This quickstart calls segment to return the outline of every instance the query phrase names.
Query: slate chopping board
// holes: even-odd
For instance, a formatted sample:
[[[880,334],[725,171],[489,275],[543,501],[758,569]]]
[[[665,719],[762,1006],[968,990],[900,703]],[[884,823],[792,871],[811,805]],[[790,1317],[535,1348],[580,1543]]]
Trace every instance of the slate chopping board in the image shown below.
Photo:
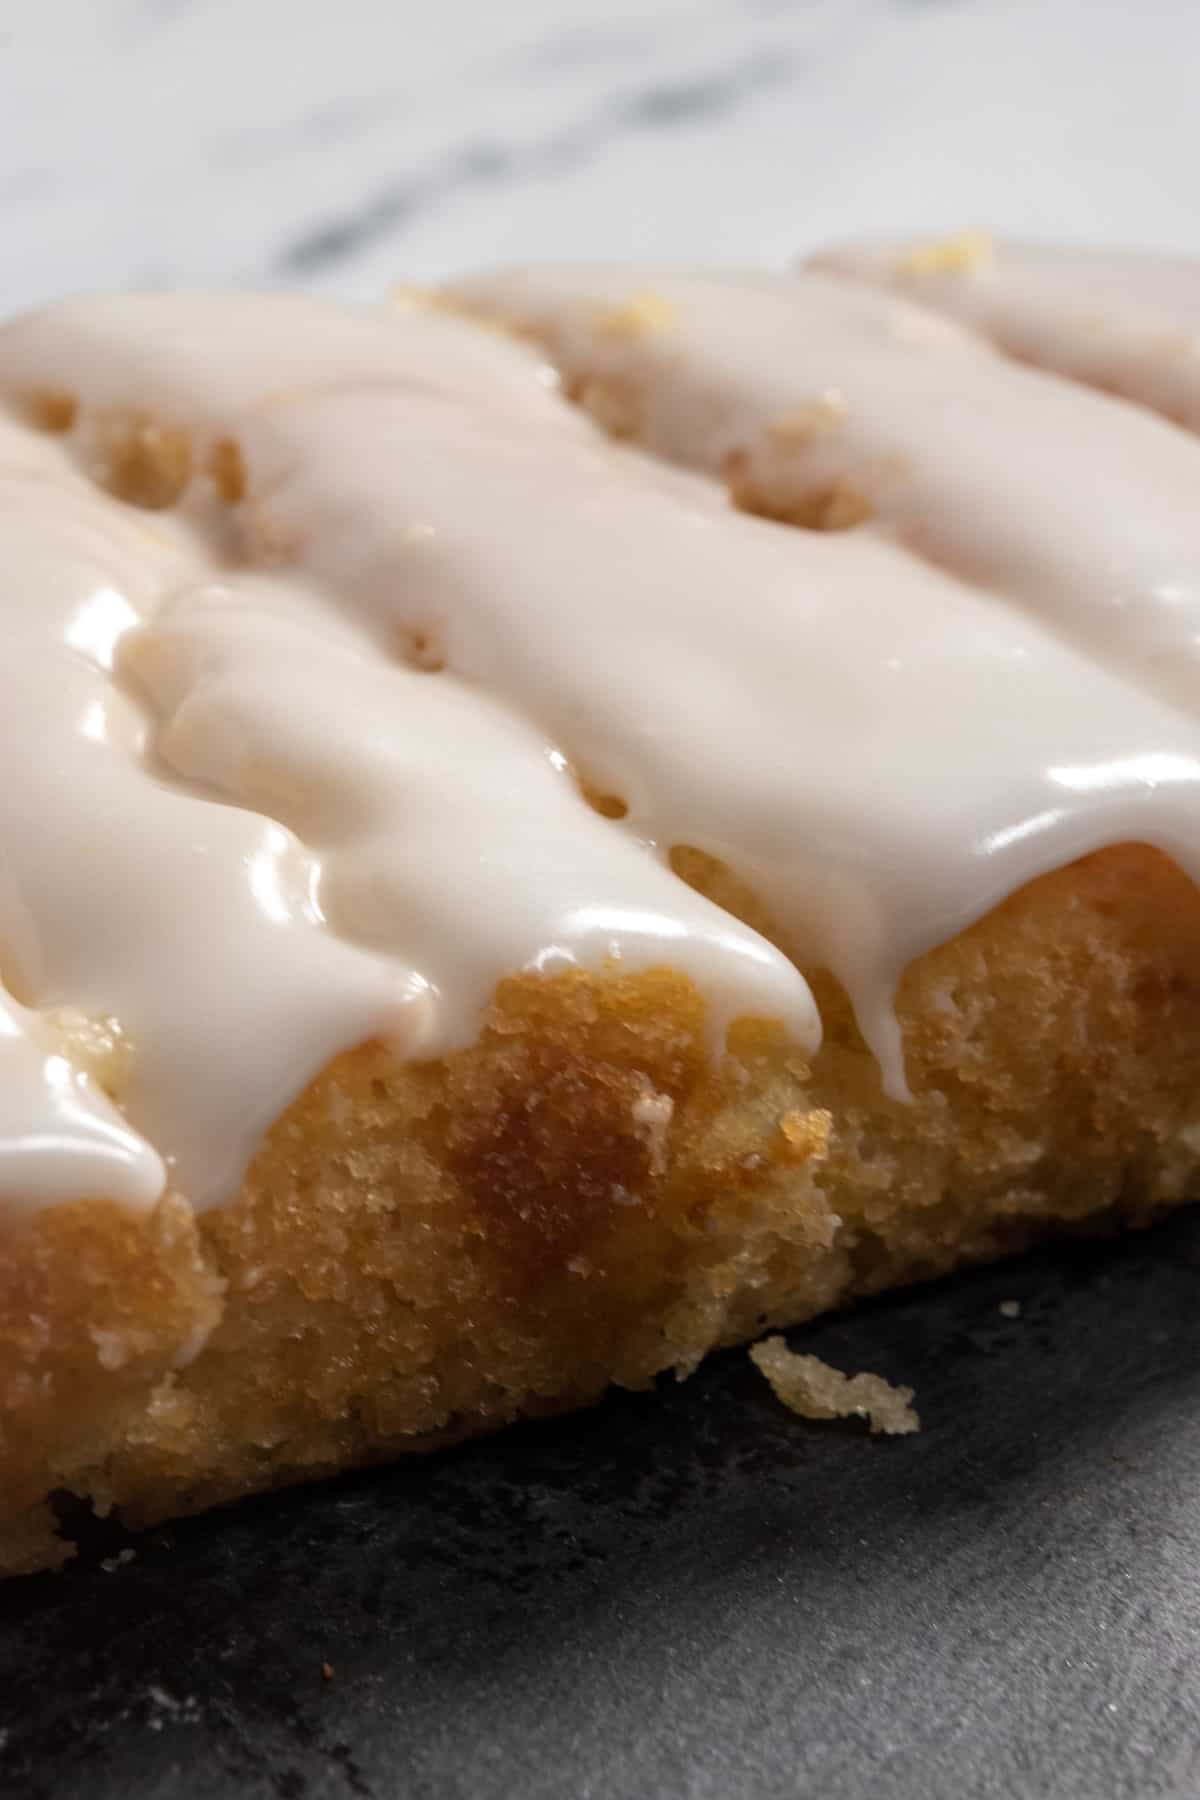
[[[1200,1795],[1200,1212],[1123,1242],[1070,1246],[896,1297],[790,1335],[844,1369],[868,1368],[914,1385],[925,1428],[918,1437],[879,1440],[854,1423],[814,1426],[790,1417],[741,1353],[648,1395],[616,1395],[598,1411],[430,1459],[248,1504],[137,1539],[134,1559],[105,1568],[124,1540],[105,1531],[82,1566],[0,1587],[0,1793],[8,1800],[314,1800],[687,1797],[691,1800],[1001,1800]]]

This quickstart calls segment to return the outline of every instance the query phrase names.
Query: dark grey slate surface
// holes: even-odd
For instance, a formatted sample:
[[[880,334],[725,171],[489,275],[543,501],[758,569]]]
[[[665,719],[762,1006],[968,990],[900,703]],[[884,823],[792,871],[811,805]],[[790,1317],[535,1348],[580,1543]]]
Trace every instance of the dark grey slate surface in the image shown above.
[[[915,1385],[926,1429],[914,1439],[872,1440],[858,1425],[809,1426],[786,1415],[742,1355],[721,1358],[691,1381],[438,1458],[248,1505],[141,1539],[135,1560],[109,1573],[98,1562],[0,1588],[0,1793],[8,1800],[332,1800],[393,1796],[614,1800],[627,1796],[952,1800],[1197,1795],[1200,1781],[1200,1214],[1125,1243],[1070,1247],[886,1301],[791,1336],[844,1368],[868,1367]],[[997,1310],[1010,1297],[1023,1302],[1017,1321]]]

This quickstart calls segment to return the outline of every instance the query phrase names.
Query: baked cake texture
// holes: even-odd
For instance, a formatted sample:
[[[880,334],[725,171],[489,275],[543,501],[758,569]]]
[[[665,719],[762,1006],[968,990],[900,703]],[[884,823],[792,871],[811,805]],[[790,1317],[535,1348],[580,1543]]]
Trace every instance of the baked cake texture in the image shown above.
[[[585,1403],[885,1287],[1021,1248],[1046,1230],[1144,1221],[1193,1194],[1200,1160],[1199,443],[1188,433],[1196,277],[1142,258],[1106,281],[1060,257],[1049,300],[1026,253],[971,241],[837,253],[837,267],[789,276],[586,269],[520,271],[365,310],[276,295],[71,302],[0,331],[0,614],[10,651],[0,681],[9,734],[0,803],[0,1570],[19,1573],[64,1561],[53,1497],[67,1491],[135,1525]],[[910,1419],[895,1394],[834,1390],[763,1345],[761,1366],[810,1406],[875,1405],[896,1430]],[[1072,338],[1071,284],[1093,317],[1085,355]]]

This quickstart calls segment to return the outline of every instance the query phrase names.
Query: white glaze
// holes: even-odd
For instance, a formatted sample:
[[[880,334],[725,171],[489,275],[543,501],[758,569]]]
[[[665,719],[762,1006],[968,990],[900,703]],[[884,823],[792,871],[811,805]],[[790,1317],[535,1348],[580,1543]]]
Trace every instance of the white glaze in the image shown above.
[[[835,274],[779,275],[574,267],[524,270],[461,284],[466,299],[539,331],[565,370],[625,381],[636,388],[642,414],[641,441],[664,456],[717,471],[737,452],[749,477],[787,502],[844,479],[872,505],[872,532],[895,535],[907,548],[1024,607],[1121,672],[1164,693],[1195,714],[1200,704],[1200,448],[1161,420],[1074,384],[1030,371],[996,354],[987,343],[949,320]],[[613,328],[640,293],[663,310],[664,324],[645,330]],[[824,399],[835,403],[827,428],[790,430]]]
[[[848,471],[867,486],[881,457],[903,455],[868,529],[817,535],[733,513],[716,483],[612,446],[563,401],[538,356],[488,330],[423,309],[355,311],[284,298],[188,297],[73,303],[0,333],[0,390],[70,389],[82,402],[76,429],[54,441],[17,422],[0,432],[0,601],[8,770],[0,789],[0,971],[23,1005],[116,1016],[133,1042],[133,1073],[119,1096],[131,1131],[114,1157],[105,1105],[77,1126],[31,1078],[0,1126],[44,1142],[43,1176],[0,1158],[0,1208],[98,1192],[146,1205],[162,1183],[151,1142],[197,1206],[226,1200],[267,1125],[338,1050],[379,1034],[422,1056],[470,1042],[495,981],[518,968],[677,966],[709,996],[715,1043],[737,1015],[777,1017],[806,1049],[820,1041],[812,995],[792,962],[669,872],[670,846],[689,843],[728,861],[781,923],[801,962],[830,965],[847,986],[893,1092],[905,1089],[891,996],[902,967],[1036,874],[1113,841],[1152,841],[1200,876],[1200,737],[1194,722],[1200,446],[1135,410],[1014,368],[960,329],[841,281],[655,277],[675,308],[663,333],[596,330],[598,316],[648,278],[580,272],[473,285],[472,298],[541,325],[564,363],[637,381],[655,449],[717,468],[732,448],[762,457],[764,479],[794,468],[765,428],[832,384],[846,399],[839,458],[821,441],[799,479]],[[102,414],[115,408],[189,430],[197,449],[235,438],[248,482],[231,531],[202,476],[171,514],[127,507],[88,479]],[[600,817],[581,799],[572,770],[629,805],[620,822]],[[10,1028],[35,1056],[39,1021],[9,1008]]]
[[[75,472],[73,450],[91,460],[93,415],[86,371],[94,362],[104,407],[142,405],[144,387],[88,335],[103,310],[66,308],[58,319],[16,323],[0,347],[0,381],[22,394],[63,370],[88,403],[71,439],[60,445],[10,424],[0,445],[0,603],[10,656],[0,676],[16,769],[0,791],[0,832],[10,872],[0,897],[0,957],[8,984],[35,1005],[118,1016],[135,1046],[134,1073],[122,1098],[129,1119],[164,1151],[180,1189],[200,1207],[228,1197],[266,1126],[336,1051],[380,1033],[425,1054],[470,1041],[497,974],[519,968],[672,962],[702,980],[723,1020],[743,1011],[780,1013],[801,1042],[816,1042],[816,1013],[804,981],[769,944],[685,888],[633,838],[619,835],[582,802],[560,752],[525,720],[446,676],[415,673],[360,629],[353,612],[299,573],[285,582],[222,567],[223,542],[202,494],[180,520],[123,506]],[[243,302],[130,302],[128,327],[148,358],[192,316],[209,326],[209,365],[181,355],[176,389],[150,382],[157,411],[216,436],[218,372],[240,357],[245,414],[231,413],[246,435],[288,406],[284,387],[306,342],[312,406],[330,382],[347,405],[366,405],[360,342],[315,331],[313,315],[356,316],[305,302],[298,350],[291,300],[276,309],[276,333],[257,330],[263,303],[249,302],[246,338],[230,342]],[[379,382],[406,434],[419,431],[431,371],[480,393],[479,371],[489,364],[510,382],[503,415],[517,442],[538,412],[550,447],[591,438],[587,427],[548,393],[544,365],[506,341],[428,312],[409,322],[394,314],[395,358],[381,361]],[[69,1146],[81,1190],[144,1200],[146,1183],[117,1185],[110,1166]],[[172,695],[159,737],[134,695],[141,686]],[[650,490],[669,494],[691,485],[652,469]],[[284,822],[297,814],[322,851],[292,835]],[[63,1177],[55,1171],[41,1195],[57,1198]],[[271,816],[251,810],[259,793],[270,795]],[[208,782],[207,793],[175,778],[181,773]],[[470,414],[485,417],[487,387]],[[125,318],[107,326],[124,343]],[[225,788],[235,807],[208,797]]]
[[[1195,431],[1200,431],[1200,262],[1185,258],[1005,241],[981,243],[979,255],[962,268],[939,269],[937,252],[924,255],[909,242],[895,240],[848,246],[820,254],[811,265],[893,289],[979,329],[1013,356],[1140,402]]]
[[[133,1131],[88,1075],[67,1058],[38,1014],[27,1011],[0,990],[0,1199],[4,1210],[15,1214],[79,1197],[81,1193],[97,1193],[140,1207],[153,1203],[162,1192],[166,1177],[162,1161],[149,1143]]]

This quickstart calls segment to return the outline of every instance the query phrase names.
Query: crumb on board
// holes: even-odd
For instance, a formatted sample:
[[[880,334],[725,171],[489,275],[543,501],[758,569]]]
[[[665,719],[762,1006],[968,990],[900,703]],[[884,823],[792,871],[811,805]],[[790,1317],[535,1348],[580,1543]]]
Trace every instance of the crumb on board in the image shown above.
[[[999,1303],[998,1309],[1001,1315],[1009,1319],[1019,1318],[1022,1310],[1020,1300],[1008,1299]]]
[[[334,1666],[328,1661],[322,1661],[320,1672],[323,1680],[328,1682],[333,1680],[335,1673]]]
[[[867,1420],[872,1433],[903,1435],[920,1430],[919,1416],[912,1406],[913,1390],[891,1384],[881,1377],[867,1372],[848,1376],[813,1356],[791,1352],[782,1336],[773,1336],[750,1348],[749,1356],[765,1377],[779,1400],[797,1415],[812,1420],[858,1417]]]
[[[135,1560],[136,1552],[132,1547],[124,1547],[111,1556],[101,1560],[101,1569],[105,1572],[111,1573]]]
[[[899,260],[897,267],[900,274],[915,276],[976,273],[992,265],[994,258],[994,243],[989,233],[978,231],[965,231],[952,236],[913,245]]]

